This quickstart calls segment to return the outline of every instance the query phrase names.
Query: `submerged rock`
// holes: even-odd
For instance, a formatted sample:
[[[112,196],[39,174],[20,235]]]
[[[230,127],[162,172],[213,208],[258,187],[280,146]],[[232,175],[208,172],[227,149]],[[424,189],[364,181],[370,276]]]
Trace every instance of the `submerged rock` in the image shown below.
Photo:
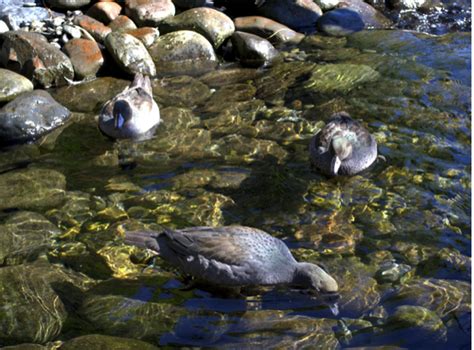
[[[167,33],[182,30],[191,30],[200,33],[210,41],[214,48],[218,48],[223,42],[227,38],[231,36],[235,29],[234,24],[230,18],[223,13],[214,9],[205,7],[191,9],[183,12],[178,15],[169,18],[160,23],[159,27],[161,32],[166,34]]]
[[[98,111],[104,103],[112,98],[125,89],[130,83],[129,81],[108,77],[101,78],[98,78],[92,81],[60,88],[52,92],[55,99],[73,111],[78,112],[89,112]]]
[[[0,196],[4,199],[0,204],[0,210],[13,208],[26,209],[42,209],[57,206],[63,200],[66,183],[64,175],[54,170],[34,168],[12,171],[0,175]]]
[[[35,91],[23,94],[0,109],[0,145],[16,144],[35,140],[63,124],[70,115],[70,111],[65,107],[56,102],[47,91],[40,90]]]
[[[129,350],[141,349],[146,350],[155,350],[159,348],[148,343],[139,340],[127,338],[110,336],[98,334],[89,334],[69,340],[61,345],[60,350],[100,350],[106,349]]]
[[[0,228],[0,239],[2,243],[0,246],[0,265],[12,265],[21,263],[27,260],[31,261],[35,260],[40,253],[46,251],[51,244],[53,236],[60,234],[61,232],[58,228],[45,218],[39,214],[32,212],[20,212],[10,216]]]
[[[0,102],[7,102],[12,100],[19,95],[25,92],[33,91],[33,85],[31,81],[22,75],[16,73],[9,70],[0,68],[0,81],[2,81],[2,85],[0,88]]]
[[[72,80],[74,76],[74,70],[71,62],[67,56],[57,48],[49,43],[45,36],[38,33],[34,33],[22,31],[10,31],[2,34],[2,39],[0,57],[0,63],[6,68],[16,71],[30,79],[36,85],[40,85],[45,87],[65,85],[68,79]]]
[[[128,73],[132,74],[139,73],[146,75],[152,76],[156,75],[156,70],[155,65],[151,57],[146,48],[140,40],[129,34],[118,32],[113,32],[106,37],[105,44],[109,52],[122,69]]]
[[[398,339],[401,345],[406,347],[415,348],[423,347],[429,344],[435,344],[444,343],[447,338],[447,330],[441,319],[433,312],[421,306],[414,306],[404,305],[397,308],[393,314],[388,319],[384,327],[383,335],[378,336],[387,336],[391,339]]]
[[[217,58],[213,48],[209,41],[200,34],[192,31],[183,30],[166,34],[161,37],[148,49],[154,61],[159,74],[184,75],[188,74],[192,75],[201,73],[213,69],[217,64]]]
[[[80,315],[105,334],[138,339],[149,338],[157,339],[166,332],[171,331],[178,318],[184,313],[184,309],[176,305],[180,301],[175,297],[160,300],[159,296],[163,291],[163,284],[167,281],[166,277],[155,274],[152,278],[137,280],[111,280],[102,283],[88,292],[79,310]]]
[[[65,302],[74,302],[73,298],[77,296],[77,291],[73,294],[73,290],[85,291],[90,281],[82,276],[66,270],[59,266],[40,262],[38,263],[0,268],[0,283],[1,287],[0,300],[0,340],[3,345],[27,342],[38,343],[46,343],[59,335],[66,320],[67,314]]]
[[[233,48],[242,65],[252,67],[268,66],[279,60],[279,53],[268,40],[262,38],[256,35],[248,33],[236,31],[231,38]]]
[[[179,107],[194,107],[203,103],[211,96],[211,92],[207,85],[194,78],[187,76],[176,76],[178,77],[173,77],[161,79],[156,79],[152,81],[153,94],[156,101],[161,105]]]

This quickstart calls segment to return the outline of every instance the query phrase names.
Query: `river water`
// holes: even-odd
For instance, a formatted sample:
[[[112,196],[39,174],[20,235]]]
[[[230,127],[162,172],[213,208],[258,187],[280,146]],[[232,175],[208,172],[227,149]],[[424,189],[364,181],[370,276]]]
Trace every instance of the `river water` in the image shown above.
[[[5,150],[0,160],[1,223],[4,246],[0,251],[4,266],[0,271],[3,288],[0,300],[12,306],[2,313],[2,325],[11,332],[4,344],[65,342],[79,336],[97,334],[139,339],[152,345],[266,349],[305,348],[333,349],[366,346],[389,346],[416,349],[470,349],[471,299],[471,42],[470,33],[455,33],[439,36],[397,30],[391,31],[364,31],[342,39],[309,36],[298,47],[285,50],[283,62],[265,70],[240,69],[230,66],[200,77],[176,77],[154,80],[154,93],[164,119],[153,139],[144,142],[110,141],[99,132],[96,122],[99,105],[125,87],[126,81],[104,77],[93,82],[52,91],[54,97],[74,112],[70,122],[36,143]],[[150,253],[123,244],[123,229],[152,229],[231,224],[254,225],[285,241],[299,261],[322,262],[341,285],[340,313],[335,316],[328,306],[297,291],[282,288],[245,290],[238,294],[198,286],[185,290],[186,279],[158,258],[152,264]],[[377,140],[380,158],[373,167],[356,177],[329,179],[313,171],[309,165],[308,142],[334,112],[344,110],[364,123]],[[88,336],[89,348],[114,347],[114,338]]]

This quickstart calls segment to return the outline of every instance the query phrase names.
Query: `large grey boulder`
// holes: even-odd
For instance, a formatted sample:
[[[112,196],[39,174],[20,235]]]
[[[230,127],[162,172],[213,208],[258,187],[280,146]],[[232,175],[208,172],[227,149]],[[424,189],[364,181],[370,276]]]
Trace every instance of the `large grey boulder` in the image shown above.
[[[21,95],[0,109],[0,145],[6,145],[33,141],[63,124],[70,115],[70,111],[65,107],[56,102],[47,91],[40,90],[37,90]]]

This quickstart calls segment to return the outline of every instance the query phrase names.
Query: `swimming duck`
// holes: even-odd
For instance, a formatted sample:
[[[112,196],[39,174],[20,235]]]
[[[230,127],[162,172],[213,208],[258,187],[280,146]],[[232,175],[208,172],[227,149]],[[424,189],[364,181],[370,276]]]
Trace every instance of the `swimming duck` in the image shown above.
[[[287,285],[305,289],[313,294],[331,298],[337,297],[338,284],[321,265],[296,261],[284,242],[259,229],[237,225],[220,227],[195,227],[176,230],[165,230],[161,232],[125,232],[125,243],[150,249],[158,254],[166,261],[199,280],[213,285],[234,287],[264,285]]]
[[[375,138],[358,122],[354,120],[345,112],[340,112],[333,115],[326,126],[311,139],[310,144],[310,153],[311,161],[315,167],[325,174],[330,176],[345,175],[354,175],[369,167],[377,159],[377,144]]]
[[[158,106],[153,98],[150,77],[137,73],[134,78],[133,82],[127,88],[110,100],[106,102],[101,111],[99,117],[99,126],[102,132],[113,138],[120,139],[126,138],[139,139],[145,139],[151,137],[160,122],[160,112]]]

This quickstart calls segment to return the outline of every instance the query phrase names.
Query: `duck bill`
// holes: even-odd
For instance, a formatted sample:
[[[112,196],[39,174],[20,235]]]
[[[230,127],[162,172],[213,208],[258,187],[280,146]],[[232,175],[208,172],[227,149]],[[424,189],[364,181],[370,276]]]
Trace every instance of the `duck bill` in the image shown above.
[[[341,165],[341,161],[339,157],[337,156],[335,156],[332,158],[330,171],[332,176],[337,176]]]
[[[119,129],[122,128],[125,122],[125,120],[121,113],[119,113],[115,116],[114,121],[114,125],[115,129]]]

